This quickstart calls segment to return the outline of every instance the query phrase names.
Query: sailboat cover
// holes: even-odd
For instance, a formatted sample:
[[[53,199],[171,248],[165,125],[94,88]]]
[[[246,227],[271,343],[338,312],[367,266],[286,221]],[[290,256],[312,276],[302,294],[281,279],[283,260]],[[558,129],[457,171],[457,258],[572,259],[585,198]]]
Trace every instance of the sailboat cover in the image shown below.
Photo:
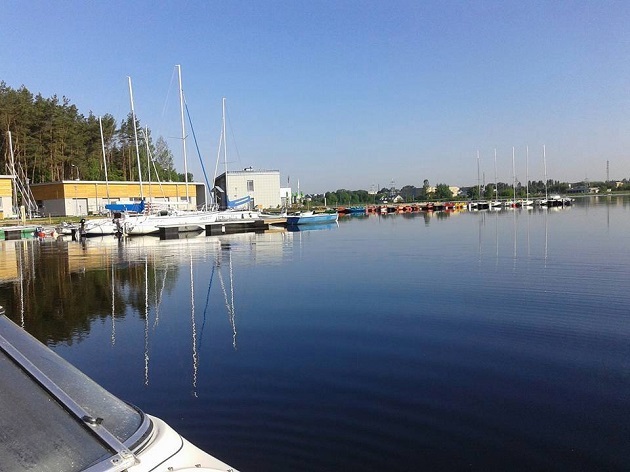
[[[114,203],[106,204],[105,208],[113,212],[131,212],[142,213],[145,208],[145,201],[143,200],[138,203]]]
[[[250,202],[252,197],[248,196],[244,196],[246,197],[237,198],[236,200],[231,200],[227,199],[227,207],[230,208],[236,208],[244,205]]]

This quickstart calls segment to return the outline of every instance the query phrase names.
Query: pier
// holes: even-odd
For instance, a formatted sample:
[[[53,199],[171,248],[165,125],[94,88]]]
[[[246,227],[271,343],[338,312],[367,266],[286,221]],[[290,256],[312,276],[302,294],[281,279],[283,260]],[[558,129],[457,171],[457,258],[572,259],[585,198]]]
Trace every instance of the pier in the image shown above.
[[[225,234],[231,234],[253,232],[263,232],[269,229],[270,225],[282,226],[286,226],[286,218],[275,218],[273,219],[254,219],[239,221],[222,221],[206,224],[204,230],[206,236],[213,236]],[[165,225],[159,227],[159,235],[160,239],[179,239],[181,234],[183,233],[182,228],[176,225]]]

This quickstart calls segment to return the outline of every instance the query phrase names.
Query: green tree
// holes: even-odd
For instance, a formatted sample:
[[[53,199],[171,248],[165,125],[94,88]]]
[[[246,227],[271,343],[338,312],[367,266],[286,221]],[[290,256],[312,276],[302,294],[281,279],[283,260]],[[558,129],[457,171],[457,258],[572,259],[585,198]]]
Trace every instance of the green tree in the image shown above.
[[[336,193],[332,192],[328,192],[324,195],[326,195],[326,200],[328,205],[332,206],[336,206],[338,203],[338,199]]]
[[[451,190],[447,184],[446,184],[441,183],[436,186],[435,194],[435,198],[441,200],[445,200],[450,199],[454,196]]]
[[[174,172],[174,162],[173,155],[165,139],[161,136],[156,140],[154,159],[160,178],[165,181],[172,181],[176,175]]]

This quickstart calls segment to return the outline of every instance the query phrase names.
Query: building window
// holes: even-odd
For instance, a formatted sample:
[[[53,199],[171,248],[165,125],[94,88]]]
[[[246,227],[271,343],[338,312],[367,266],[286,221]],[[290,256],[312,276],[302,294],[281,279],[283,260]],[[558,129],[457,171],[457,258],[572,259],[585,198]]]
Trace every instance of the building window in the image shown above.
[[[254,181],[252,180],[248,180],[247,183],[247,191],[249,192],[253,192],[254,190]]]

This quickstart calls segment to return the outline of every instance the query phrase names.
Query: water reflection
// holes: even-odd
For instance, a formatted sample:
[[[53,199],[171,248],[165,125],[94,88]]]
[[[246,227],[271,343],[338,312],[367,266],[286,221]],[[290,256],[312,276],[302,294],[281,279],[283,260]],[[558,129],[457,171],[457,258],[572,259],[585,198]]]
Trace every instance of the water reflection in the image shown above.
[[[220,453],[242,470],[292,468],[303,470],[384,469],[397,457],[397,470],[476,468],[482,470],[509,469],[577,469],[610,470],[628,463],[622,419],[627,417],[627,292],[623,283],[628,274],[628,210],[615,204],[604,208],[593,202],[561,210],[372,216],[345,220],[331,231],[285,232],[160,241],[155,238],[116,240],[5,242],[0,301],[19,322],[21,298],[24,326],[45,341],[58,344],[55,350],[126,399],[164,418],[195,443]]]
[[[287,229],[288,232],[300,232],[313,231],[332,230],[336,229],[340,226],[338,222],[331,223],[313,224],[297,226],[297,225],[288,226]]]
[[[236,347],[232,251],[247,252],[251,257],[250,263],[256,263],[257,259],[268,261],[282,258],[283,249],[292,245],[291,234],[270,233],[263,235],[247,234],[216,237],[199,236],[180,240],[164,241],[150,237],[128,238],[119,239],[114,237],[92,238],[78,242],[61,239],[3,241],[0,262],[0,304],[7,308],[7,314],[39,339],[51,345],[77,342],[87,336],[94,321],[111,318],[111,344],[116,345],[116,325],[132,313],[138,314],[155,328],[160,324],[161,303],[166,293],[172,293],[183,272],[189,274],[191,309],[194,318],[194,296],[195,284],[193,269],[196,263],[212,265],[218,276],[224,297],[229,322],[234,329],[233,343]],[[149,322],[150,310],[154,310],[154,318]],[[223,265],[226,269],[226,276],[220,270]]]

